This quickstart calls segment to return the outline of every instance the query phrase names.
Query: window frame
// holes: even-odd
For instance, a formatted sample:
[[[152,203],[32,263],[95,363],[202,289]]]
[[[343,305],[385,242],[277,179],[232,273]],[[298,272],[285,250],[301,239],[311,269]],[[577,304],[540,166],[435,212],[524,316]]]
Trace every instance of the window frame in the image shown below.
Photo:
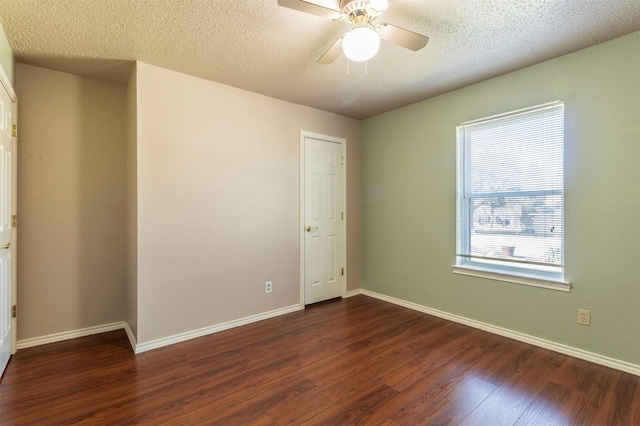
[[[570,292],[571,286],[565,279],[564,254],[565,239],[564,228],[564,202],[565,184],[563,179],[562,189],[540,189],[469,194],[465,189],[470,183],[470,159],[468,143],[465,142],[466,128],[473,125],[509,119],[521,115],[558,107],[562,109],[562,124],[564,128],[564,104],[562,100],[552,102],[521,109],[458,124],[456,128],[456,171],[456,261],[452,267],[453,273],[507,282]],[[521,262],[481,256],[472,256],[471,251],[471,233],[473,220],[471,207],[474,199],[498,197],[547,196],[562,196],[562,232],[561,251],[562,257],[559,267],[545,267],[535,262],[525,261]],[[513,266],[518,263],[529,264],[529,268],[522,266]],[[565,143],[563,134],[563,152]]]

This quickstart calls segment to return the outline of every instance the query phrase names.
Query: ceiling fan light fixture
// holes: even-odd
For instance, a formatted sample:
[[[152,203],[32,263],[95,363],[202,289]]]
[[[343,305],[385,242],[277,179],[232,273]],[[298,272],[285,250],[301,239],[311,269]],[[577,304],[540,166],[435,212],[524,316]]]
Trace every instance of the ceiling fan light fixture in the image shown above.
[[[380,44],[380,36],[374,29],[366,25],[358,26],[344,36],[342,43],[343,52],[348,59],[355,62],[359,62],[366,61],[374,57],[378,52]]]

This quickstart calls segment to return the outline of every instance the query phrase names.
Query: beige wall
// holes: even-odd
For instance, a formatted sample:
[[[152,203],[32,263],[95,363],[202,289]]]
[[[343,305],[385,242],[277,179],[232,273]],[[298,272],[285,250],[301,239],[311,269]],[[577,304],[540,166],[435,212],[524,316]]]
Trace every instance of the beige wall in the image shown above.
[[[640,32],[630,35],[372,118],[363,122],[363,288],[478,321],[640,365],[640,225],[637,218],[640,207]],[[566,276],[574,288],[568,293],[453,274],[450,266],[455,262],[456,123],[561,99],[565,108],[565,253]],[[577,308],[591,309],[591,327],[577,324]]]
[[[125,320],[140,343],[294,305],[299,303],[299,131],[304,130],[347,138],[347,187],[348,290],[360,287],[360,121],[285,102],[139,63],[125,87],[21,64],[17,67],[21,128],[19,167],[20,254],[18,267],[20,316],[17,339],[21,340]],[[265,280],[274,281],[274,294],[265,295],[263,288]]]
[[[138,289],[137,272],[137,154],[137,73],[134,67],[126,89],[126,103],[125,178],[125,281],[125,319],[133,335],[137,339],[138,306],[137,293]]]
[[[360,287],[359,263],[360,121],[293,104],[144,64],[137,63],[137,94],[138,306],[138,341],[142,343],[244,317],[298,304],[300,300],[299,241],[299,131],[305,130],[346,138],[348,153],[347,193],[348,203],[348,288]],[[264,283],[267,279],[273,281],[273,294],[264,294]]]
[[[17,64],[16,88],[20,101],[19,115],[20,127],[18,170],[18,212],[19,216],[18,291],[19,310],[18,333],[19,340],[109,323],[123,320],[124,241],[124,129],[125,87],[22,64]]]

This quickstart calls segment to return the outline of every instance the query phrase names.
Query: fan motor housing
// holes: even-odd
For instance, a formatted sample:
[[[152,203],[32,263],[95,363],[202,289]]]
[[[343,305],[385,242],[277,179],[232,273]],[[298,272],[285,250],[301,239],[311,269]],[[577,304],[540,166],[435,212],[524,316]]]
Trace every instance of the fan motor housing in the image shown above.
[[[348,16],[354,11],[361,10],[366,10],[367,4],[369,3],[368,0],[340,0],[340,12]]]

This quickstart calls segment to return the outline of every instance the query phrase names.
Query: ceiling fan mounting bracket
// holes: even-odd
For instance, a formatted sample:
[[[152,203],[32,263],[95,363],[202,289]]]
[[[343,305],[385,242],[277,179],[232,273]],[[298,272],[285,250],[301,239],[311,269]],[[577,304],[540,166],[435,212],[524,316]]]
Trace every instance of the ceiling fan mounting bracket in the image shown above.
[[[340,0],[339,6],[340,8],[340,16],[339,20],[349,22],[356,26],[362,26],[366,25],[371,26],[371,22],[379,16],[383,11],[372,8],[369,0]]]
[[[344,15],[349,15],[353,12],[359,10],[366,10],[368,4],[368,0],[341,0],[339,5],[341,13],[346,14]]]

